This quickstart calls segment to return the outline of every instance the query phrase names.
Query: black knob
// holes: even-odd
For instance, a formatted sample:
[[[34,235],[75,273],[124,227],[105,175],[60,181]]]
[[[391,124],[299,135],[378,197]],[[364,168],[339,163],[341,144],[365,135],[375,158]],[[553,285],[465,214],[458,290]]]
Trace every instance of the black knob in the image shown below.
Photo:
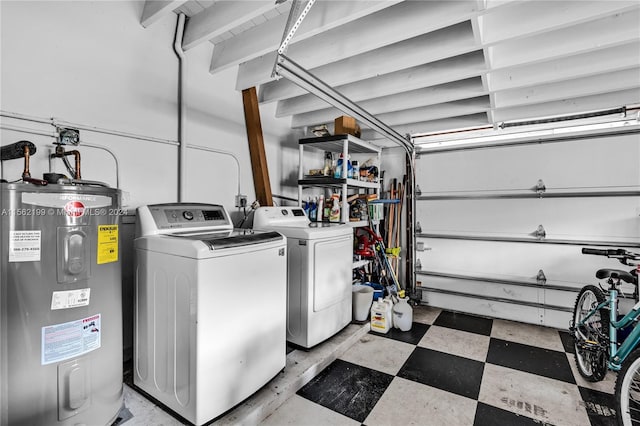
[[[184,211],[183,214],[182,214],[185,219],[191,221],[189,220],[193,220],[194,216],[192,212],[190,211]]]

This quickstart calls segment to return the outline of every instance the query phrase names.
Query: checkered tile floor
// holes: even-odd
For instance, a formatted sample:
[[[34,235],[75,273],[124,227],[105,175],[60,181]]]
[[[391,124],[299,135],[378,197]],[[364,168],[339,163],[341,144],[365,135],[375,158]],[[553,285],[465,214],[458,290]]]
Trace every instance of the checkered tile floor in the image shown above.
[[[501,320],[494,320],[418,306],[414,312],[414,323],[410,332],[391,331],[385,335],[371,332],[307,384],[261,424],[266,425],[408,425],[412,424],[431,425],[615,425],[613,391],[616,373],[609,373],[604,381],[595,384],[584,381],[576,370],[570,336],[565,332],[547,328]]]

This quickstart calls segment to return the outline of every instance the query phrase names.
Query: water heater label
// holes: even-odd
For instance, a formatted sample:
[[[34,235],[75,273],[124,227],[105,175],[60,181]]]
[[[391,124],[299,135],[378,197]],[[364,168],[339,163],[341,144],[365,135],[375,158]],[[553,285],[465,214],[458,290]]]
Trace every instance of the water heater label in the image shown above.
[[[90,288],[86,288],[82,289],[65,291],[54,291],[52,295],[51,310],[66,309],[89,305],[90,299]]]
[[[89,317],[65,323],[42,327],[42,343],[41,364],[45,365],[62,361],[85,354],[101,347],[101,314],[97,314]]]
[[[118,261],[118,225],[98,225],[97,252],[97,264],[103,264]]]
[[[17,262],[40,261],[41,247],[41,230],[33,230],[31,231],[10,231],[9,240],[9,262]]]

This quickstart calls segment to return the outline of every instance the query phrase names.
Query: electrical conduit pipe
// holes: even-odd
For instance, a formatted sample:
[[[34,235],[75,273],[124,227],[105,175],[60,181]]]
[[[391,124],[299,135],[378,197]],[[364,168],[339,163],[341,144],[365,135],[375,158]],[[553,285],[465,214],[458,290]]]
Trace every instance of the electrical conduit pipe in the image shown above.
[[[184,194],[186,175],[186,151],[187,147],[185,141],[185,126],[186,106],[184,98],[184,64],[185,56],[181,46],[184,32],[185,20],[185,16],[183,12],[178,15],[174,45],[174,49],[179,61],[178,84],[178,104],[179,108],[178,125],[178,202],[182,202]]]

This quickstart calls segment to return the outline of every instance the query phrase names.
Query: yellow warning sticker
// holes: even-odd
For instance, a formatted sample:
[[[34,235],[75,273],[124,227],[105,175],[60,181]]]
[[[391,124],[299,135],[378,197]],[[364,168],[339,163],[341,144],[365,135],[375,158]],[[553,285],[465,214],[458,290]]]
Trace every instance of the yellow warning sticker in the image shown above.
[[[97,252],[97,264],[104,264],[118,261],[118,225],[98,225]]]

